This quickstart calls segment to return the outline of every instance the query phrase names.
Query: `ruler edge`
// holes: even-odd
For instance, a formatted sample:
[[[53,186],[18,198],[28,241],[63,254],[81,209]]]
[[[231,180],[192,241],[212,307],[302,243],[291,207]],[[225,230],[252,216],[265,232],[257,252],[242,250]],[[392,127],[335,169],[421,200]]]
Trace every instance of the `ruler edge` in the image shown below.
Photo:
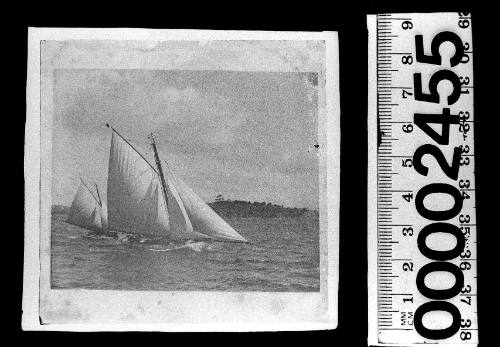
[[[373,176],[377,176],[377,106],[377,94],[376,90],[377,76],[377,15],[367,15],[368,43],[368,113],[367,121],[368,141],[367,200],[368,213],[367,220],[367,225],[368,271],[367,281],[368,295],[368,345],[373,346],[379,345],[378,334],[377,308],[378,302],[377,288],[376,284],[378,280],[377,271],[377,211],[377,182],[373,180]],[[375,201],[375,208],[371,202]],[[375,257],[375,261],[371,260]]]
[[[368,74],[368,85],[367,130],[368,134],[367,139],[368,154],[367,177],[367,249],[368,250],[367,265],[368,272],[367,277],[368,315],[368,335],[367,340],[368,346],[396,346],[421,347],[423,344],[392,344],[380,342],[378,338],[378,293],[377,289],[378,277],[378,253],[377,249],[378,235],[377,223],[378,203],[377,195],[378,177],[377,165],[378,153],[377,143],[378,137],[378,125],[377,127],[378,113],[377,78],[378,55],[377,46],[377,35],[378,29],[377,22],[379,14],[367,14],[368,48],[368,60],[367,64]],[[479,346],[479,329],[478,331],[478,340],[472,343],[448,344],[446,343],[442,344],[437,341],[434,345],[439,345],[444,347],[465,346]],[[472,102],[472,110],[475,120],[475,94],[473,90]],[[440,11],[436,12],[429,12],[428,14],[447,13],[456,13],[452,11]],[[471,42],[472,48],[474,43],[472,29],[472,19],[471,21]],[[474,59],[472,59],[472,77],[474,82]],[[473,142],[475,143],[476,130],[474,126],[473,134]],[[413,12],[413,14],[426,14],[421,12]],[[479,326],[479,318],[477,313],[476,317]],[[471,19],[474,16],[470,13]],[[477,219],[477,212],[474,217]],[[476,231],[476,241],[477,239],[477,229]],[[474,174],[474,182],[476,178]]]

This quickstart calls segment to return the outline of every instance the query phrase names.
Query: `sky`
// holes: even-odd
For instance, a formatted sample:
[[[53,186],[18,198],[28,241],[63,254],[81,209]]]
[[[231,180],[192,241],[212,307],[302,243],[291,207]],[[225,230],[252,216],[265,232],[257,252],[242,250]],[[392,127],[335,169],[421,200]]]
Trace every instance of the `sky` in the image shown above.
[[[269,202],[290,207],[318,208],[318,158],[317,139],[318,127],[317,74],[301,72],[256,72],[165,70],[129,70],[55,69],[54,74],[53,107],[52,190],[53,204],[70,205],[81,178],[90,184],[98,184],[102,199],[106,199],[106,187],[111,131],[105,125],[109,123],[147,158],[154,162],[147,135],[153,131],[160,154],[189,186],[207,202],[213,201],[218,193],[226,199]]]

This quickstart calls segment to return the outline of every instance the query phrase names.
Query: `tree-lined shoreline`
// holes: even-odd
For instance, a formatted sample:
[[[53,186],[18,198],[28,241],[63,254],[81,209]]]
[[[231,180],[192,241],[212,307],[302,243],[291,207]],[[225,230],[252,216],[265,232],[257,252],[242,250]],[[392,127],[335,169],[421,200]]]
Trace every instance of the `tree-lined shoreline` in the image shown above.
[[[304,208],[285,207],[281,205],[263,202],[254,202],[238,200],[225,200],[218,197],[216,201],[208,203],[208,204],[212,209],[223,217],[250,217],[273,218],[291,217],[314,216],[318,216],[318,211]],[[70,207],[62,205],[52,205],[52,213],[69,214]]]
[[[271,203],[261,202],[255,202],[236,200],[218,200],[208,204],[209,206],[222,216],[227,217],[259,217],[266,218],[289,217],[313,216],[318,214],[317,211],[304,208],[299,208],[285,207],[281,205],[276,205]]]

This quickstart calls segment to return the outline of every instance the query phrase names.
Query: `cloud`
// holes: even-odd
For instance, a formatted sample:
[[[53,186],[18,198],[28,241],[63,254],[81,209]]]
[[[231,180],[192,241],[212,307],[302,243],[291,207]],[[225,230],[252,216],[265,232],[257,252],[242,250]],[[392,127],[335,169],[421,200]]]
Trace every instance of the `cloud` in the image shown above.
[[[313,74],[205,71],[91,70],[56,70],[54,77],[54,136],[59,138],[53,152],[58,177],[54,183],[59,198],[73,190],[71,176],[88,176],[105,187],[109,149],[109,130],[104,126],[108,122],[146,155],[150,155],[146,135],[153,131],[160,151],[175,164],[182,178],[207,200],[219,192],[228,197],[285,203],[291,206],[317,207],[318,150],[314,147],[317,140],[317,94]]]
[[[188,102],[194,99],[197,95],[196,91],[191,87],[183,89],[180,89],[170,86],[164,89],[160,92],[163,97],[165,102],[169,104],[179,102]]]

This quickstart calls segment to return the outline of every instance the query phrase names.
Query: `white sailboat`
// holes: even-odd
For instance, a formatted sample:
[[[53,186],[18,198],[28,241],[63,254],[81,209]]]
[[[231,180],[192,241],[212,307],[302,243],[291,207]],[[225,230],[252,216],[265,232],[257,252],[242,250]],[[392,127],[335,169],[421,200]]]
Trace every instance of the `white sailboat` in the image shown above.
[[[154,139],[151,134],[150,139],[154,153],[155,165],[151,164],[148,160],[112,127],[112,133],[109,163],[107,193],[108,211],[108,230],[144,236],[150,236],[166,238],[170,241],[205,240],[211,240],[231,242],[247,242],[247,240],[237,232],[214,211],[175,174],[166,161],[160,159]]]
[[[107,229],[107,213],[106,204],[101,201],[99,191],[96,184],[96,190],[97,196],[95,195],[82,179],[80,179],[80,184],[73,200],[67,222],[96,232],[101,232]]]

